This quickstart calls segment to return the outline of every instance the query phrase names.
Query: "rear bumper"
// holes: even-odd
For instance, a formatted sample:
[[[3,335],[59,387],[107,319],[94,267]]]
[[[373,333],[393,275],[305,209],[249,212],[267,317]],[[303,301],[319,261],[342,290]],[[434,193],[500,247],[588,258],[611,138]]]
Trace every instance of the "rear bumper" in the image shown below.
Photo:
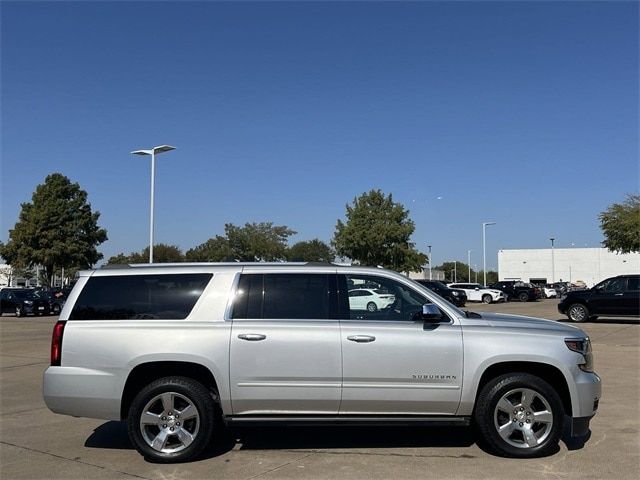
[[[43,382],[43,394],[45,403],[50,410],[56,413],[80,417],[85,417],[112,420],[120,420],[120,414],[121,396],[123,388],[123,383],[120,376],[107,372],[84,368],[74,367],[63,367],[56,366],[48,368],[44,373]]]

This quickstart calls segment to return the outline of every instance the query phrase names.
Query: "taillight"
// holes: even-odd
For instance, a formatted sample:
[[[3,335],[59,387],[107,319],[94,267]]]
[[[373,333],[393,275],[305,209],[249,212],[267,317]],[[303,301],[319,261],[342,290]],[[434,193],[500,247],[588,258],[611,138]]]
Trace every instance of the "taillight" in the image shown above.
[[[58,321],[55,325],[53,330],[51,348],[51,366],[60,366],[61,364],[62,343],[64,328],[67,321]]]

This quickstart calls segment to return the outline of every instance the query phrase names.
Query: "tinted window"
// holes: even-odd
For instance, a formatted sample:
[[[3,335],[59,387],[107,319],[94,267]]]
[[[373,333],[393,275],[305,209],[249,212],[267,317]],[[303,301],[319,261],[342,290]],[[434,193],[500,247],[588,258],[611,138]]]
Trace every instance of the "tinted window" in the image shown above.
[[[640,290],[640,277],[629,277],[628,279],[628,283],[627,290]]]
[[[131,275],[96,277],[90,278],[80,294],[70,315],[70,320],[112,320],[135,319],[183,319],[187,317],[213,275],[211,274],[154,274],[152,275]]]
[[[275,274],[253,275],[249,274],[241,276],[236,297],[233,314],[234,319],[248,318],[279,319],[328,319],[330,294],[328,275],[320,274]]]
[[[413,320],[416,313],[421,312],[423,303],[431,303],[428,299],[414,290],[392,279],[383,277],[356,275],[340,275],[344,285],[366,283],[372,285],[374,289],[384,291],[383,296],[374,296],[369,293],[370,297],[361,299],[351,296],[343,297],[341,304],[341,318],[372,320]]]

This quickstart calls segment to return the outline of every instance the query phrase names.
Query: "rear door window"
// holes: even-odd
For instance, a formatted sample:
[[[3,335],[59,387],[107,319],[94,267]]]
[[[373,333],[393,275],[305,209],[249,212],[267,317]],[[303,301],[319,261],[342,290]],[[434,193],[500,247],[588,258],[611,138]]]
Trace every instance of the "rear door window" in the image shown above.
[[[285,273],[281,274],[243,274],[240,278],[232,315],[234,319],[330,319],[330,312],[332,299],[330,283],[336,281],[333,275],[319,274],[310,274]]]
[[[161,274],[105,276],[91,277],[81,292],[70,315],[70,320],[117,320],[140,319],[183,319],[188,316],[213,275],[197,273],[199,274]]]

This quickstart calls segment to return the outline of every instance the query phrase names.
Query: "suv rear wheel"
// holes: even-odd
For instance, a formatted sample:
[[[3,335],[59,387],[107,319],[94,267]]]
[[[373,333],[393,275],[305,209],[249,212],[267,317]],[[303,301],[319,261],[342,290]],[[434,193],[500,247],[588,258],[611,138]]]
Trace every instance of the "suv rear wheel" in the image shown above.
[[[538,377],[524,373],[513,373],[497,377],[486,384],[478,397],[474,417],[478,429],[490,450],[502,456],[525,458],[544,456],[552,453],[557,447],[562,431],[564,412],[561,400],[555,390],[546,382]]]
[[[582,322],[586,321],[589,317],[589,313],[588,308],[584,305],[579,303],[570,305],[567,311],[567,315],[569,319],[575,322]]]
[[[521,302],[527,302],[529,298],[529,296],[527,292],[521,292],[518,297]]]
[[[482,296],[482,302],[486,304],[488,304],[492,303],[492,297],[490,294],[486,294]]]
[[[161,463],[170,463],[187,461],[199,455],[210,442],[214,428],[215,416],[215,404],[210,391],[197,381],[184,377],[166,377],[157,380],[143,388],[135,397],[129,410],[127,421],[128,433],[135,448],[147,459]]]

